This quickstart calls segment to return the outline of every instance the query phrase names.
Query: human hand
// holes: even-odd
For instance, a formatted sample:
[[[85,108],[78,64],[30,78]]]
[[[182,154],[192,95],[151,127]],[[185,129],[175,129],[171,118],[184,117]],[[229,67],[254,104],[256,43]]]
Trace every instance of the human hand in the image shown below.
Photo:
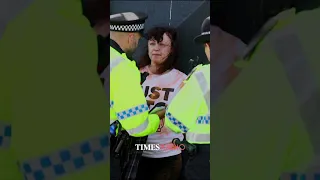
[[[159,117],[159,119],[163,119],[165,116],[166,109],[163,109],[161,110],[156,113]]]

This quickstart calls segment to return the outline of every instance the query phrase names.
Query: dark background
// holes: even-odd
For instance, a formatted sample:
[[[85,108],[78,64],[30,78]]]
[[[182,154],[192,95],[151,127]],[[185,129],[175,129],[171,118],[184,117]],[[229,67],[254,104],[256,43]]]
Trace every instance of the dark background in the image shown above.
[[[153,27],[158,25],[171,26],[177,28],[178,32],[180,49],[178,65],[178,69],[185,73],[189,73],[192,68],[192,66],[197,64],[191,64],[189,59],[197,60],[198,58],[198,63],[208,63],[207,59],[205,55],[203,46],[200,44],[195,44],[192,39],[200,33],[201,25],[203,20],[210,15],[210,8],[209,1],[140,1],[125,1],[113,0],[110,4],[110,8],[111,14],[130,11],[140,11],[148,14],[150,18],[148,18],[145,26],[147,30]],[[147,47],[146,41],[143,38],[140,42],[139,47],[133,56],[134,59],[138,61],[140,58],[142,53]],[[170,6],[171,8],[171,20],[170,17]]]
[[[275,15],[281,11],[281,9],[287,9],[293,6],[296,7],[298,13],[299,12],[305,10],[310,10],[320,6],[320,0],[246,0],[242,1],[230,0],[210,0],[210,7],[211,23],[218,26],[225,31],[241,39],[244,43],[248,44],[253,36],[262,26],[269,18]]]

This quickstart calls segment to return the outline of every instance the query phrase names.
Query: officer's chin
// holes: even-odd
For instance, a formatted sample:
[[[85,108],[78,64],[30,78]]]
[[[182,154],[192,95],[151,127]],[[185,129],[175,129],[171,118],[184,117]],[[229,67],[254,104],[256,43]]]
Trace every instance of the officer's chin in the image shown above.
[[[129,50],[128,49],[126,54],[129,59],[132,59],[134,55],[135,51],[136,53],[137,47],[136,47],[134,48],[133,48]]]
[[[126,52],[126,55],[128,59],[132,60],[132,53],[130,52]]]
[[[135,50],[130,50],[126,52],[126,56],[130,59],[133,60],[133,57]]]

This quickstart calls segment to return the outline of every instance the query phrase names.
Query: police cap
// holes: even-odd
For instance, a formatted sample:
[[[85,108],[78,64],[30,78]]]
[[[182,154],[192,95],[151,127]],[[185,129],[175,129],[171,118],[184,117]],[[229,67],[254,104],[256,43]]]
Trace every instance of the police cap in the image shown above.
[[[149,17],[144,13],[140,12],[124,12],[122,13],[121,13],[110,15],[110,31],[127,32],[142,32],[144,29],[145,20]]]
[[[203,22],[201,28],[201,34],[196,37],[195,37],[194,41],[197,43],[206,43],[210,42],[210,16],[206,18]]]

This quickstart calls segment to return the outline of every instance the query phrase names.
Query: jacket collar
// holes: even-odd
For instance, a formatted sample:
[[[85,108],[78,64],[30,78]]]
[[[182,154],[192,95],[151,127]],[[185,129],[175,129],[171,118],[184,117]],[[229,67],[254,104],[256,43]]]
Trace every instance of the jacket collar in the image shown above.
[[[114,40],[110,39],[110,46],[119,52],[120,54],[125,53],[121,48]]]

